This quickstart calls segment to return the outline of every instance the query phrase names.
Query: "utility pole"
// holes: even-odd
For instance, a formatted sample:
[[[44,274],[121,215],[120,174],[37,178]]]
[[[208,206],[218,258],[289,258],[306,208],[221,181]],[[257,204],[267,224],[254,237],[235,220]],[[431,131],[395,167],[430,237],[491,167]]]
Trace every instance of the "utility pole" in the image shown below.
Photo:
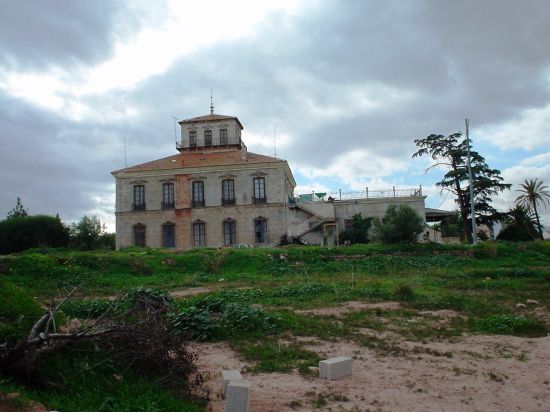
[[[473,244],[477,244],[477,230],[475,216],[475,208],[474,189],[474,185],[473,187],[474,182],[472,170],[471,165],[470,142],[469,135],[469,119],[465,119],[466,132],[467,152],[468,168],[469,174],[470,192],[471,214],[472,236],[472,240]]]

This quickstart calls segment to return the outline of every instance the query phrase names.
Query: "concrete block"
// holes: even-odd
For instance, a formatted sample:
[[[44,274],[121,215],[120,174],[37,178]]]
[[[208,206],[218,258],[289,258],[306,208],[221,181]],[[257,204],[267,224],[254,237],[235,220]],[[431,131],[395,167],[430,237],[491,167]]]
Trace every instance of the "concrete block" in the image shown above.
[[[332,380],[338,379],[347,375],[351,375],[352,371],[352,360],[350,357],[341,356],[329,359],[319,362],[319,369],[320,377]]]
[[[250,390],[250,382],[246,380],[236,380],[234,381],[230,381],[227,386],[226,391],[225,412],[248,412],[250,404],[251,391]]]
[[[226,392],[226,389],[227,385],[230,381],[234,381],[241,380],[242,378],[240,372],[237,370],[223,370],[221,371],[222,379],[222,391],[225,396]]]

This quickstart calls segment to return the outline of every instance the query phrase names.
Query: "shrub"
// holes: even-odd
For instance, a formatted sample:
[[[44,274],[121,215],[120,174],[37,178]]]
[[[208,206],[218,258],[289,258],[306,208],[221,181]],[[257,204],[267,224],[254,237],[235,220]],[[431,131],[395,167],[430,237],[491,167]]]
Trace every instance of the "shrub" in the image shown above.
[[[530,337],[545,336],[547,332],[545,325],[539,321],[527,318],[508,315],[493,315],[491,316],[480,319],[474,321],[474,328],[480,331],[495,334],[505,335],[528,336]]]
[[[8,219],[0,222],[0,254],[5,254],[17,252],[31,248],[38,247],[67,247],[69,239],[69,230],[61,221],[58,216],[56,217],[41,215],[35,216],[21,216]]]
[[[383,243],[401,243],[399,242],[413,243],[417,242],[419,235],[423,232],[425,224],[423,220],[417,212],[409,206],[405,204],[397,205],[392,203],[388,208],[382,220],[375,218],[373,222],[372,238]]]
[[[19,338],[25,334],[40,317],[43,311],[38,303],[24,291],[4,278],[0,276],[0,344],[6,341],[10,341]]]
[[[412,288],[408,285],[402,285],[397,285],[394,289],[392,293],[393,297],[399,300],[412,300],[414,297],[414,292]]]
[[[342,241],[348,241],[352,244],[361,243],[368,243],[369,241],[368,235],[372,225],[372,217],[363,218],[361,213],[352,216],[352,227],[343,231],[340,236]]]
[[[228,303],[222,299],[210,298],[205,298],[193,306],[173,316],[174,329],[176,333],[184,335],[190,338],[202,341],[226,338],[231,336],[248,335],[257,335],[274,334],[280,330],[281,320],[278,316],[273,315],[263,309],[240,303]]]

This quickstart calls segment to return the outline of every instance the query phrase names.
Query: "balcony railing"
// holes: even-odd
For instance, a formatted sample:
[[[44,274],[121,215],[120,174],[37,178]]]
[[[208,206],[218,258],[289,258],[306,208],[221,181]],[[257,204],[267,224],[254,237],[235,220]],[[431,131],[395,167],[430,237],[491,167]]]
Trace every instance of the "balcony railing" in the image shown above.
[[[201,207],[205,207],[205,200],[203,199],[201,200],[193,200],[192,203],[192,207],[195,208]]]
[[[267,202],[267,201],[266,197],[254,197],[253,199],[253,203],[256,204],[262,204]]]
[[[164,210],[169,210],[174,209],[174,202],[166,202],[162,201],[161,204],[161,209]]]
[[[223,206],[235,205],[235,198],[230,199],[226,199],[222,198],[221,201],[221,202]]]
[[[146,206],[145,203],[142,203],[138,204],[133,204],[132,207],[133,211],[144,211],[146,210]]]

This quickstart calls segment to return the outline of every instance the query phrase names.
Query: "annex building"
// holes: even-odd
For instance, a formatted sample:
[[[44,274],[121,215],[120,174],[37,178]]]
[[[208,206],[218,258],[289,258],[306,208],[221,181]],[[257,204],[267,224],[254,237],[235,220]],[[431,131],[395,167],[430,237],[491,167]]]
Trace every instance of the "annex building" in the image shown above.
[[[180,121],[181,139],[177,146],[178,154],[111,172],[116,180],[116,245],[118,249],[132,245],[184,249],[199,247],[220,247],[240,245],[257,246],[276,246],[284,236],[288,241],[299,240],[311,244],[338,244],[338,234],[349,225],[354,214],[382,217],[390,203],[407,203],[425,217],[424,197],[419,189],[380,196],[362,192],[353,194],[308,194],[295,197],[294,191],[296,184],[291,170],[286,160],[249,152],[242,139],[243,126],[237,117],[214,114],[212,105],[209,114]]]

